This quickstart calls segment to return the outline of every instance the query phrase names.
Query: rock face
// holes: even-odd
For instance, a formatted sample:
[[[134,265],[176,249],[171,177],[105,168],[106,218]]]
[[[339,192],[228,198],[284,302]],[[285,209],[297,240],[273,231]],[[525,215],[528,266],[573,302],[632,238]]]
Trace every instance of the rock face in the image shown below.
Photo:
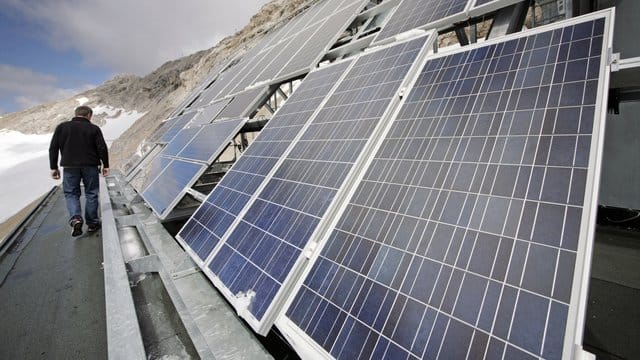
[[[0,129],[9,129],[28,134],[38,134],[51,133],[59,122],[69,119],[80,98],[87,98],[86,104],[94,107],[100,105],[146,113],[113,143],[110,151],[112,167],[119,168],[123,166],[139,145],[155,128],[164,119],[208,76],[212,69],[231,57],[242,54],[250,48],[267,33],[319,0],[274,0],[265,5],[261,9],[242,30],[224,39],[209,50],[204,50],[164,64],[146,76],[119,75],[97,87],[61,101],[44,104],[22,111],[5,115],[0,120]],[[100,125],[104,123],[104,115],[94,117],[94,122]]]

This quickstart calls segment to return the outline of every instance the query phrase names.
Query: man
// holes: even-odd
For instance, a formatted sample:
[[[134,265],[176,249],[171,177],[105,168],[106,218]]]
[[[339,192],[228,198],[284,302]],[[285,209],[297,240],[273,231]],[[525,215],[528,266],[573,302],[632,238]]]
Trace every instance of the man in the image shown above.
[[[98,126],[90,122],[93,111],[89,106],[80,106],[75,109],[75,116],[72,120],[61,123],[55,129],[49,148],[49,156],[52,179],[60,179],[60,173],[58,167],[58,152],[62,154],[60,164],[64,168],[63,175],[63,188],[67,208],[70,216],[69,223],[72,228],[72,236],[78,236],[82,234],[83,221],[80,200],[81,191],[80,182],[84,183],[85,199],[85,219],[88,227],[87,232],[95,232],[101,228],[101,222],[98,215],[99,193],[99,174],[101,165],[103,176],[108,176],[109,172],[108,150],[102,132]]]

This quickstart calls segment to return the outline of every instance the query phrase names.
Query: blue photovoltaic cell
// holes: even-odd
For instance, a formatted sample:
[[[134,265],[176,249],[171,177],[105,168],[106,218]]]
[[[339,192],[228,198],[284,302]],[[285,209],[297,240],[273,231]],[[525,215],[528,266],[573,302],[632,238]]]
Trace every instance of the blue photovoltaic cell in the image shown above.
[[[236,135],[247,119],[242,117],[241,119],[233,119],[217,121],[211,124],[202,126],[199,132],[193,138],[177,155],[177,157],[210,163],[216,158],[232,138]]]
[[[199,125],[195,127],[190,127],[180,130],[166,146],[159,155],[168,156],[176,156],[196,135],[200,131],[201,127]]]
[[[181,130],[190,122],[197,113],[196,111],[191,111],[193,112],[186,113],[177,117],[172,120],[173,123],[171,127],[159,138],[158,142],[167,143],[171,141],[178,133]]]
[[[255,292],[255,296],[249,310],[257,321],[261,321],[307,243],[374,131],[426,41],[426,37],[422,37],[366,54],[356,60],[354,64],[293,147],[244,216],[212,258],[209,268],[232,294]]]
[[[376,38],[377,42],[412,29],[425,26],[451,16],[463,13],[469,0],[403,0],[393,14],[387,23],[383,27],[380,33]]]
[[[204,169],[206,165],[192,163],[175,159],[170,162],[160,174],[146,189],[141,195],[145,200],[153,209],[158,215],[163,215],[173,202],[181,195],[183,190],[189,186],[196,174]]]
[[[503,42],[432,58],[426,63],[366,173],[286,313],[289,320],[335,358],[450,359],[561,359],[575,266],[585,254],[577,254],[579,229],[589,220],[582,217],[592,204],[583,204],[586,188],[589,158],[599,150],[591,148],[597,101],[603,44],[604,19],[600,18]]]
[[[207,166],[223,151],[227,144],[246,122],[246,118],[215,121],[213,124],[186,128],[180,131],[151,164],[150,171],[141,181],[145,182],[140,189],[146,189],[141,193],[147,202],[161,217],[170,212],[179,196],[183,195],[183,188],[195,181],[195,177],[200,175],[202,169]],[[197,165],[187,161],[195,161],[203,164]]]
[[[231,225],[235,218],[244,207],[276,163],[299,133],[334,85],[349,66],[350,61],[345,61],[338,64],[312,72],[296,90],[268,123],[255,140],[230,169],[209,195],[205,201],[184,226],[178,235],[197,255],[201,260],[205,260]]]
[[[136,190],[140,193],[154,180],[170,162],[171,159],[159,156],[156,156],[150,163],[150,164],[142,168],[139,174],[137,174],[132,182]]]

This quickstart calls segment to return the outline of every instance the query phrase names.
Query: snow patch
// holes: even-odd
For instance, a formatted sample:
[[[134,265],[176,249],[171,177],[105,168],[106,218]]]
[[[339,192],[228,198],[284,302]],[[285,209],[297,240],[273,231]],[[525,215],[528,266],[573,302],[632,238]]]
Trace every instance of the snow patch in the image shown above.
[[[59,185],[61,181],[51,179],[50,175],[48,155],[48,149],[52,134],[37,135],[2,129],[0,133],[0,185],[0,205],[0,222],[7,219],[36,199],[50,190],[52,186]],[[106,123],[102,128],[105,139],[109,145],[134,123],[138,119],[146,113],[141,113],[108,107],[99,106],[94,109],[94,113],[100,113],[104,112],[108,114]]]
[[[79,104],[79,106],[81,106],[85,104],[89,101],[89,99],[85,97],[79,97],[81,98],[76,98],[76,100]]]
[[[29,135],[15,131],[4,129],[0,131],[0,171],[10,168],[20,163],[25,162],[44,155],[48,154],[48,146],[53,134],[35,135]]]
[[[106,124],[101,128],[106,141],[110,145],[115,140],[137,120],[146,114],[146,112],[140,113],[134,110],[132,111],[127,111],[126,109],[110,107],[111,106],[98,105],[93,109],[94,115],[105,114],[106,116]]]

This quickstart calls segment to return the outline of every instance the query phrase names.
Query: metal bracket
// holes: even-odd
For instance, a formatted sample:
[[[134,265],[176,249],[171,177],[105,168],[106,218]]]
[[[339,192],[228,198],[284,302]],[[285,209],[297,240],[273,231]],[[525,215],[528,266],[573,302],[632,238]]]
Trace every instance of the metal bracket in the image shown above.
[[[197,267],[192,267],[187,269],[172,273],[171,276],[174,280],[182,278],[201,271],[199,267],[195,266]]]
[[[611,67],[611,72],[616,72],[620,70],[620,53],[613,53],[611,47],[608,52],[609,54],[609,58],[608,60]]]
[[[187,193],[191,195],[197,200],[201,202],[204,202],[206,199],[206,195],[203,194],[191,188],[187,188],[186,191]]]
[[[593,354],[584,350],[581,346],[576,344],[574,350],[574,355],[573,359],[576,360],[596,360],[596,356]]]
[[[314,241],[313,241],[311,242],[310,242],[304,252],[304,256],[308,259],[310,259],[317,247],[318,243]]]

